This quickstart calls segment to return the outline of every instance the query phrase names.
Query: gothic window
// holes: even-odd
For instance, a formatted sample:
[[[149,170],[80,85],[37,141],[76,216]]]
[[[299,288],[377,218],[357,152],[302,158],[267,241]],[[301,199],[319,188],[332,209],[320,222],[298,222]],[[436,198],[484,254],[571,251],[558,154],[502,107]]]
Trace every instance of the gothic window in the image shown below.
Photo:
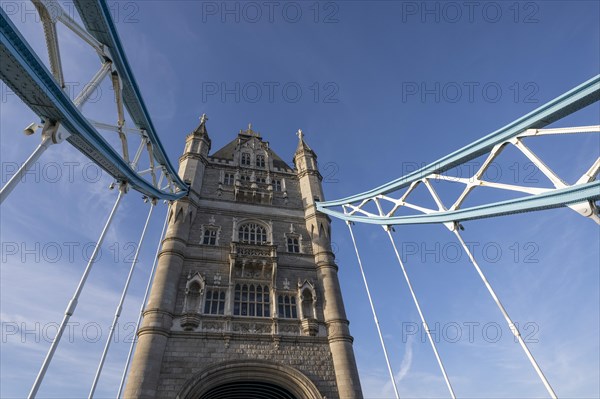
[[[203,239],[203,244],[206,245],[216,245],[217,237],[217,229],[215,228],[206,228],[204,232]]]
[[[238,233],[238,237],[240,242],[250,244],[263,244],[267,242],[267,238],[266,229],[262,226],[255,223],[248,223],[240,226]]]
[[[224,184],[228,186],[233,185],[234,183],[234,175],[230,173],[225,173],[224,178]]]
[[[304,318],[314,318],[313,306],[314,298],[312,292],[308,289],[304,289],[302,292],[302,313]]]
[[[256,180],[257,183],[260,183],[265,184],[266,182],[266,178],[264,177],[257,177]]]
[[[259,168],[264,168],[265,166],[265,156],[263,155],[257,155],[256,158],[256,166]]]
[[[189,276],[186,285],[184,303],[184,313],[199,313],[201,308],[201,300],[202,294],[204,290],[204,281],[203,277],[196,273],[193,277]]]
[[[275,180],[273,181],[274,191],[279,192],[283,191],[282,190],[282,187],[281,180]]]
[[[241,158],[241,165],[244,166],[250,166],[251,164],[251,157],[249,153],[242,153]]]
[[[241,181],[250,181],[250,177],[247,175],[241,175],[240,178]]]
[[[287,251],[291,253],[300,253],[300,249],[299,238],[296,236],[288,236],[287,239]]]
[[[225,291],[220,289],[213,288],[206,290],[206,294],[204,308],[204,314],[222,315],[224,314],[225,304]]]
[[[297,306],[296,297],[292,295],[283,294],[278,296],[278,307],[279,317],[284,318],[297,318]]]
[[[201,295],[201,287],[197,282],[193,282],[188,288],[187,292],[186,303],[186,312],[196,312],[198,311],[200,295]]]
[[[234,305],[234,315],[240,316],[270,317],[270,299],[269,288],[267,285],[255,284],[244,284],[236,284],[235,288]]]

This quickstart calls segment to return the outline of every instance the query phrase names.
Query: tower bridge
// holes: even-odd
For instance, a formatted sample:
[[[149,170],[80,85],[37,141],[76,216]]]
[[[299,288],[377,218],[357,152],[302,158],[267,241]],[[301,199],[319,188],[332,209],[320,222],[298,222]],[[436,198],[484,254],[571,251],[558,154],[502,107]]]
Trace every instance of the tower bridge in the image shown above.
[[[0,13],[0,77],[41,120],[24,129],[29,136],[41,128],[41,143],[0,192],[1,201],[5,201],[31,167],[49,147],[67,142],[114,178],[115,202],[65,312],[29,392],[30,399],[37,396],[71,317],[76,314],[79,299],[112,222],[118,217],[121,200],[131,190],[142,194],[149,210],[125,283],[119,301],[90,389],[89,398],[95,394],[152,215],[161,200],[168,201],[166,217],[136,326],[137,340],[131,344],[116,397],[137,398],[362,398],[362,390],[332,244],[331,217],[346,221],[395,395],[399,397],[396,380],[353,228],[356,223],[380,225],[388,238],[450,397],[460,397],[419,301],[422,296],[412,285],[410,270],[397,247],[394,227],[411,224],[441,224],[455,236],[523,352],[523,361],[528,361],[550,397],[557,397],[554,387],[507,309],[460,233],[467,221],[566,207],[582,216],[581,223],[600,223],[597,202],[600,198],[600,156],[590,164],[573,184],[566,183],[528,143],[555,135],[600,134],[600,125],[557,127],[553,124],[600,100],[600,74],[503,127],[415,171],[373,189],[338,200],[326,201],[316,154],[300,129],[292,164],[286,163],[251,125],[230,136],[232,141],[213,152],[206,114],[187,136],[177,172],[168,158],[140,92],[105,0],[75,0],[78,19],[73,18],[54,0],[32,0],[44,30],[49,59],[45,64],[2,9]],[[72,32],[99,56],[99,68],[89,83],[73,101],[67,95],[57,28],[59,24]],[[503,151],[512,147],[537,167],[550,183],[545,187],[500,183],[484,178],[491,163],[501,160]],[[114,125],[86,117],[82,109],[94,89],[104,80],[110,81],[115,93]],[[519,194],[514,199],[467,205],[467,198],[483,187]],[[472,176],[456,178],[450,171],[482,156],[485,160]],[[436,183],[445,182],[460,186],[460,195],[444,203]],[[435,207],[421,203],[413,194],[418,187],[424,187]],[[133,126],[125,125],[126,113]]]

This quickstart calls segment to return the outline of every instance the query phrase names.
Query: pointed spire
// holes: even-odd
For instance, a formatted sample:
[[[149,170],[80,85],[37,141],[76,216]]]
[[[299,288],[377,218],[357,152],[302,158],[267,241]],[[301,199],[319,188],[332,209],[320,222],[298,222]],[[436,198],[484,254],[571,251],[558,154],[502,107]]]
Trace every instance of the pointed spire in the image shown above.
[[[208,119],[207,115],[204,112],[200,118],[200,122],[199,126],[191,133],[197,135],[208,134],[205,124]]]
[[[296,134],[299,138],[299,142],[297,147],[296,152],[297,153],[301,151],[308,151],[314,154],[314,152],[308,145],[305,141],[304,139],[304,135],[303,130],[299,129]]]

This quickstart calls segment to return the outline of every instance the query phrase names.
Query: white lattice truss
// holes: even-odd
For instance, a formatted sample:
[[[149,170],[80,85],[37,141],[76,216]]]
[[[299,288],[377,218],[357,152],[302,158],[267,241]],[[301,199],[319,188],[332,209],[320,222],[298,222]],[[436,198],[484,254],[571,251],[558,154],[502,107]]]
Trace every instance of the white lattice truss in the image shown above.
[[[32,0],[42,23],[48,53],[50,74],[10,22],[5,20],[7,44],[2,47],[3,63],[2,78],[44,122],[42,126],[32,122],[24,132],[32,135],[38,128],[42,127],[42,142],[26,162],[0,192],[3,201],[27,170],[50,145],[67,141],[110,174],[117,182],[134,189],[151,198],[177,199],[187,192],[187,188],[170,164],[158,139],[122,49],[112,22],[109,18],[102,18],[104,3],[76,1],[75,5],[86,27],[79,23],[55,0]],[[89,46],[98,57],[100,64],[98,71],[71,102],[64,75],[57,26],[59,22]],[[116,107],[114,117],[116,124],[96,121],[83,116],[83,109],[106,78],[110,79],[114,93]],[[134,127],[126,127],[125,108],[129,111]],[[137,149],[132,159],[129,148],[130,144]],[[119,136],[115,145],[114,137],[115,133]],[[148,161],[142,161],[145,153]],[[72,14],[76,8],[70,8]]]
[[[351,203],[342,205],[345,215],[350,216],[358,214],[371,218],[393,218],[402,207],[408,208],[426,214],[458,210],[470,194],[480,187],[487,187],[536,195],[550,192],[557,189],[562,189],[593,182],[600,171],[600,156],[596,159],[583,175],[573,185],[569,185],[559,176],[535,153],[524,143],[524,139],[545,136],[563,134],[579,134],[600,133],[600,125],[588,126],[545,129],[529,129],[511,139],[494,146],[481,166],[471,177],[465,178],[450,176],[446,174],[431,173],[418,180],[414,181],[398,196],[385,195],[381,194],[363,200],[355,205]],[[554,187],[545,188],[488,181],[484,179],[486,172],[492,164],[508,146],[514,146],[546,176]],[[443,203],[431,182],[433,180],[444,181],[463,185],[464,189],[450,206]],[[410,197],[420,183],[424,185],[438,208],[433,209],[410,202]],[[593,201],[586,201],[567,206],[582,215],[591,219],[600,225],[600,219],[596,205]],[[372,201],[376,204],[378,215],[365,209]],[[392,206],[391,211],[384,211],[386,203]],[[454,223],[445,223],[449,228],[454,229]]]

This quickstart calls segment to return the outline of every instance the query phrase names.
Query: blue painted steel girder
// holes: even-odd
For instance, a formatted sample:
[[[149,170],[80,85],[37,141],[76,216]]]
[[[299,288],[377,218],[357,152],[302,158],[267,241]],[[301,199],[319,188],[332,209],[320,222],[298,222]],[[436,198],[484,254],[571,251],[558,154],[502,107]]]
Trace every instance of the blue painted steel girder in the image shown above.
[[[166,192],[155,187],[136,173],[97,131],[75,106],[68,96],[59,87],[54,78],[24,39],[0,7],[0,55],[2,59],[0,66],[0,78],[37,114],[43,119],[61,123],[71,134],[67,140],[75,147],[95,162],[117,180],[128,182],[132,188],[150,197],[162,199],[173,200],[180,198],[187,194],[187,187],[182,181],[181,185],[184,189],[176,193]],[[180,181],[176,173],[172,176],[174,181]],[[154,145],[160,141],[156,138]]]
[[[600,181],[595,181],[591,183],[578,185],[562,189],[553,190],[543,194],[526,196],[526,197],[450,211],[443,211],[426,214],[393,217],[377,216],[365,216],[349,215],[323,207],[326,203],[317,204],[318,210],[334,217],[347,221],[381,225],[426,224],[458,222],[540,210],[555,208],[579,203],[590,200],[600,200]]]
[[[124,103],[134,123],[141,129],[145,130],[152,143],[156,158],[160,164],[165,166],[176,185],[181,189],[187,191],[187,186],[180,178],[170,163],[154,127],[127,59],[117,31],[112,19],[110,10],[105,0],[74,0],[75,5],[88,32],[109,49],[113,64],[119,73],[123,86],[123,97]]]
[[[593,182],[565,189],[555,190],[544,194],[452,211],[443,211],[422,215],[389,217],[381,216],[360,216],[356,214],[348,215],[333,209],[348,204],[355,204],[408,187],[411,184],[433,174],[438,174],[490,152],[495,146],[513,138],[529,129],[540,129],[600,99],[600,75],[598,75],[496,131],[420,169],[374,189],[342,199],[316,203],[318,210],[329,215],[343,220],[383,225],[431,223],[442,223],[468,220],[570,205],[575,203],[600,199],[600,182]]]

